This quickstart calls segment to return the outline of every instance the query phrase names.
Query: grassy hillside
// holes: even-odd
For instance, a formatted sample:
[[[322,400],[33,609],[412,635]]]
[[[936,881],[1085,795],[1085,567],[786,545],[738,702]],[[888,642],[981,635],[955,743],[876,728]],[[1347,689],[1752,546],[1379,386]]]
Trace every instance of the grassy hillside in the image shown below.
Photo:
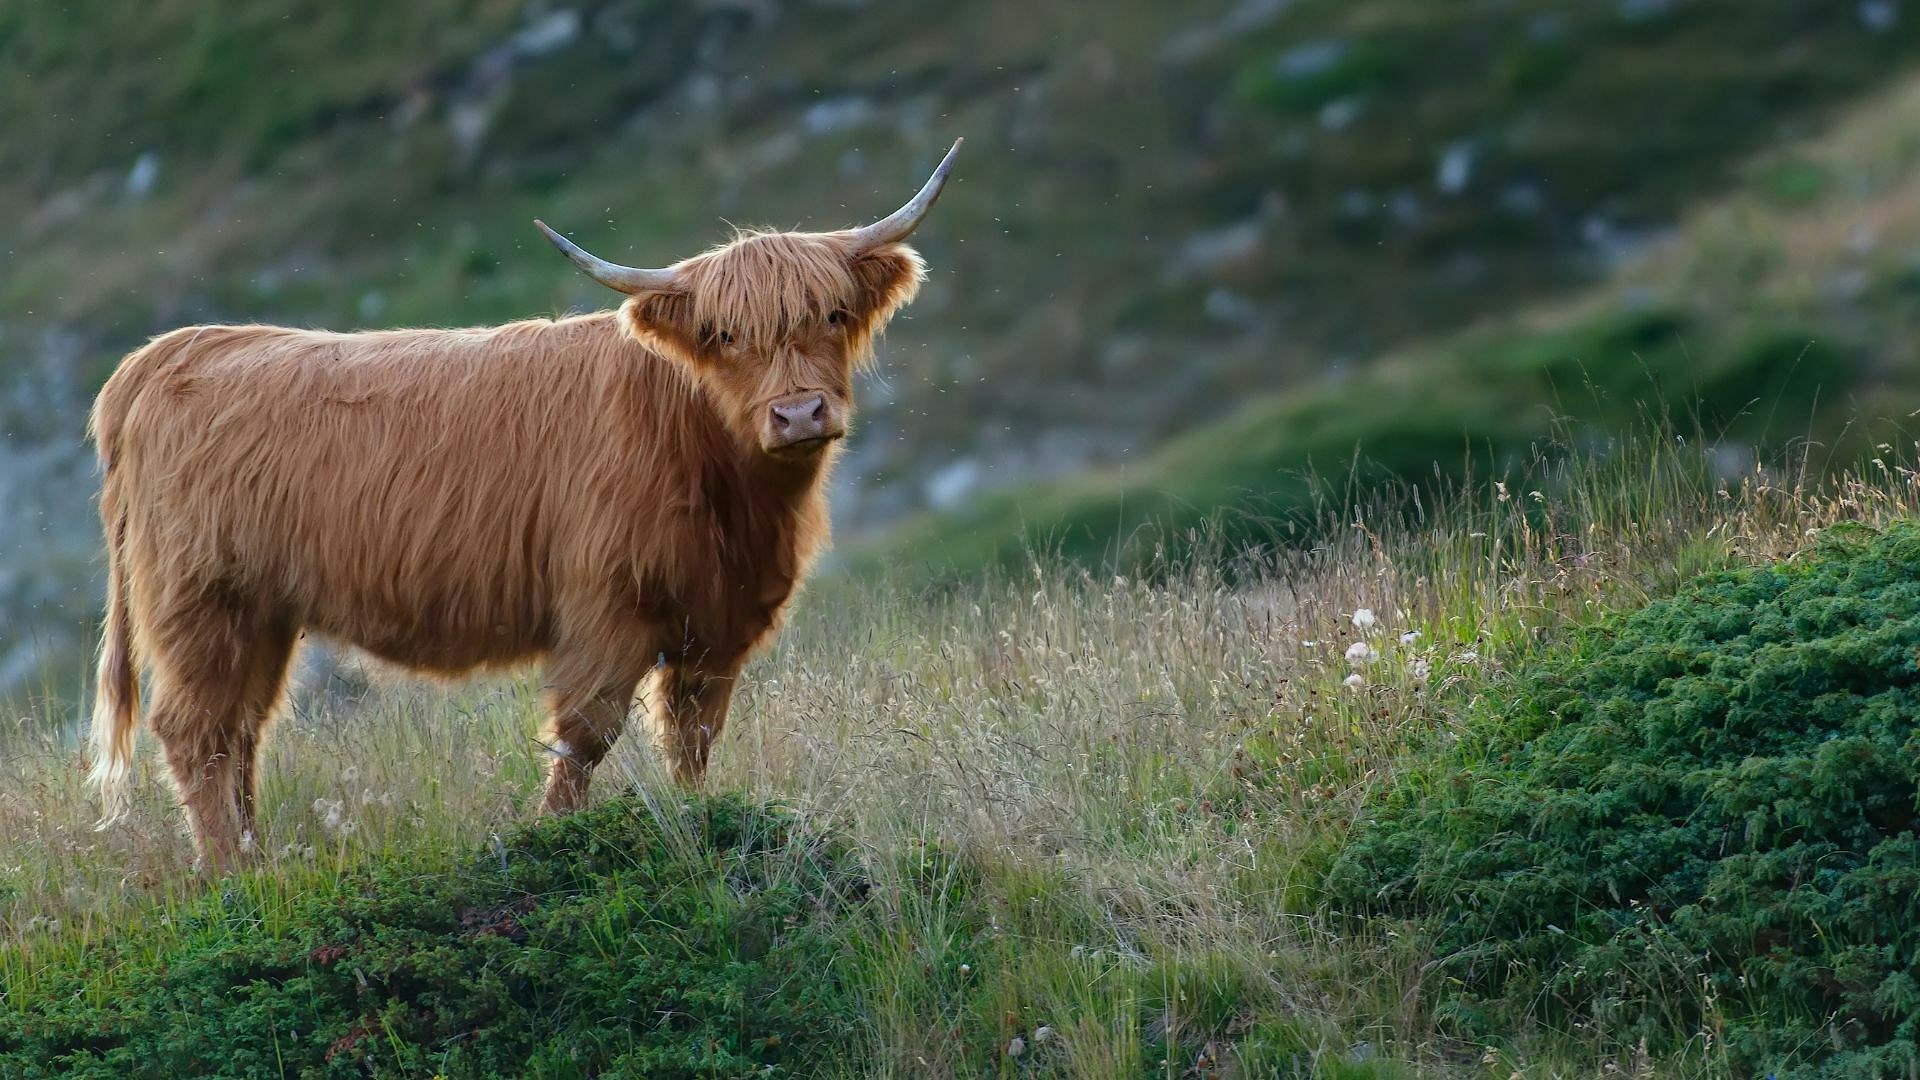
[[[119,1064],[306,1062],[327,1073],[569,1074],[594,1062],[645,1061],[661,1075],[738,1075],[771,1063],[775,1075],[1408,1076],[1748,1075],[1752,1061],[1719,1036],[1774,1006],[1664,983],[1631,1001],[1646,1023],[1577,1025],[1525,995],[1481,1024],[1465,1010],[1485,988],[1435,976],[1454,946],[1418,919],[1373,920],[1326,885],[1340,855],[1371,836],[1399,786],[1429,782],[1500,726],[1536,671],[1579,671],[1579,640],[1657,643],[1655,614],[1618,618],[1710,571],[1831,559],[1848,521],[1879,528],[1914,516],[1912,445],[1866,475],[1804,481],[1797,461],[1717,481],[1711,454],[1661,438],[1421,504],[1386,495],[1339,508],[1325,544],[1243,567],[1231,583],[1207,563],[1142,582],[1053,565],[934,593],[846,581],[809,595],[774,651],[749,670],[715,761],[715,796],[685,799],[663,783],[638,738],[622,744],[586,817],[520,829],[540,767],[533,686],[516,681],[457,693],[397,685],[298,710],[268,744],[261,867],[219,882],[194,881],[166,793],[148,768],[127,826],[94,834],[74,752],[29,723],[0,737],[0,1060]],[[1829,652],[1798,657],[1907,686],[1912,657]],[[1792,1007],[1820,1036],[1771,1060],[1781,1076],[1818,1066],[1852,1029],[1827,1030]],[[1838,618],[1854,575],[1788,569],[1789,579],[1842,583],[1807,609]],[[1783,929],[1795,949],[1818,939],[1799,921]],[[1786,698],[1784,738],[1804,731]]]
[[[1328,371],[1366,373],[1379,355],[1587,282],[1726,186],[1756,149],[1816,130],[1840,108],[1910,67],[1920,22],[1879,5],[1632,3],[1211,0],[1197,4],[698,4],[627,0],[537,8],[478,0],[332,5],[290,0],[240,6],[163,0],[128,11],[96,5],[12,5],[0,17],[0,336],[6,562],[0,569],[0,684],[33,671],[36,639],[72,653],[93,610],[89,466],[78,444],[83,404],[116,357],[147,334],[193,320],[264,319],[334,327],[477,323],[609,302],[528,231],[538,213],[612,257],[660,263],[720,239],[722,219],[829,227],[869,218],[896,205],[955,133],[972,137],[955,185],[923,237],[936,283],[895,331],[840,493],[842,520],[855,529],[1033,481],[1128,463],[1265,390],[1310,383]],[[1361,437],[1423,426],[1438,440],[1466,428],[1459,418],[1379,408]],[[1820,175],[1788,168],[1775,180],[1788,193],[1824,190]],[[1221,488],[1203,486],[1170,498],[1209,503]]]
[[[1722,467],[1737,471],[1762,448],[1807,438],[1821,466],[1858,458],[1920,407],[1920,306],[1914,303],[1920,219],[1920,82],[1905,79],[1856,107],[1821,136],[1782,145],[1748,160],[1730,192],[1686,215],[1674,233],[1587,290],[1388,355],[1361,369],[1322,377],[1242,404],[1232,415],[1129,463],[1051,484],[1002,492],[898,526],[852,554],[857,564],[909,562],[933,577],[1022,560],[1030,543],[1089,560],[1130,563],[1209,520],[1240,541],[1295,535],[1325,498],[1389,480],[1498,473],[1576,430],[1617,431],[1653,417],[1722,447]]]
[[[956,131],[978,137],[953,198],[928,236],[945,274],[940,323],[979,323],[995,333],[939,331],[940,343],[975,354],[970,379],[955,378],[953,355],[932,358],[951,393],[1003,415],[1039,380],[1095,376],[1099,353],[1121,331],[1153,339],[1148,359],[1191,363],[1194,344],[1230,346],[1249,329],[1209,317],[1206,292],[1217,284],[1287,328],[1280,368],[1311,368],[1331,353],[1350,359],[1584,278],[1605,254],[1724,186],[1745,154],[1817,122],[1912,60],[1915,26],[1827,4],[1788,3],[1732,14],[1694,5],[1319,3],[1198,4],[1173,17],[1158,5],[879,7],[849,19],[838,4],[682,6],[633,1],[536,13],[481,0],[357,7],[287,0],[231,11],[167,1],[105,26],[81,9],[17,8],[0,27],[10,61],[0,97],[17,120],[0,152],[11,207],[8,244],[36,261],[7,269],[4,295],[17,314],[83,320],[110,347],[199,313],[307,318],[337,324],[487,321],[601,296],[529,242],[525,213],[538,207],[613,253],[659,262],[714,241],[718,218],[834,226],[890,208]],[[980,436],[929,416],[934,434]],[[1071,310],[1077,327],[1047,328]]]
[[[38,704],[0,728],[0,1073],[486,1075],[1305,1076],[1819,1075],[1865,1066],[1913,1072],[1911,919],[1911,710],[1848,710],[1913,688],[1911,587],[1884,568],[1912,554],[1920,227],[1920,22],[1898,4],[1352,0],[1078,4],[606,3],[200,4],[0,8],[0,688],[48,671]],[[532,679],[430,689],[355,668],[299,698],[268,746],[259,865],[223,880],[198,879],[150,748],[131,821],[97,834],[68,726],[80,652],[97,603],[81,411],[120,351],[182,321],[255,318],[336,327],[484,322],[608,302],[527,232],[537,213],[611,257],[658,263],[719,239],[721,218],[833,227],[892,208],[955,133],[970,136],[958,179],[922,238],[936,277],[893,336],[840,492],[858,573],[817,582],[776,647],[747,671],[705,795],[665,785],[636,730],[603,770],[595,808],[565,822],[527,823],[543,763]],[[1656,895],[1619,891],[1569,816],[1672,871]],[[1516,909],[1508,854],[1555,871]],[[1767,788],[1772,773],[1815,777],[1816,794]],[[1668,813],[1663,783],[1712,811]],[[1713,713],[1742,693],[1771,711]],[[1591,746],[1624,764],[1582,772]]]

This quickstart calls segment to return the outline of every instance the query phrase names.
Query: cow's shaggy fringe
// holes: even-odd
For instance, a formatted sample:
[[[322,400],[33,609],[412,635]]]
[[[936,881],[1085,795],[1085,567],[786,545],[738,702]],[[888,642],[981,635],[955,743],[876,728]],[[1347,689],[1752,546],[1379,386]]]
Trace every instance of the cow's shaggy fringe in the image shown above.
[[[234,855],[254,827],[255,756],[264,723],[277,706],[296,639],[313,631],[417,671],[450,675],[547,659],[553,760],[547,809],[579,806],[590,770],[616,738],[639,684],[645,681],[663,751],[677,776],[698,780],[742,663],[769,634],[829,535],[825,488],[833,450],[796,459],[767,453],[759,436],[771,397],[819,391],[843,414],[850,409],[852,372],[887,319],[914,295],[925,273],[919,257],[898,243],[864,251],[841,234],[749,233],[682,264],[674,288],[634,295],[617,311],[464,330],[413,329],[351,334],[261,326],[198,326],[163,335],[125,359],[99,396],[91,421],[104,469],[102,513],[109,540],[110,598],[94,721],[93,773],[110,823],[123,813],[132,760],[137,662],[151,669],[151,719],[204,852],[217,862]]]

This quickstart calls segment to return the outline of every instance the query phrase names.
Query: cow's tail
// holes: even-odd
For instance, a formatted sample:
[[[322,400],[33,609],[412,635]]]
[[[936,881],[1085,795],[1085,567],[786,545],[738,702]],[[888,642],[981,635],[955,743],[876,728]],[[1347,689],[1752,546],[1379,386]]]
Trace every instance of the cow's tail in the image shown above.
[[[101,640],[92,715],[92,758],[89,780],[98,790],[104,809],[97,828],[109,828],[129,812],[138,706],[138,659],[134,635],[131,586],[127,563],[128,517],[123,490],[127,483],[122,448],[125,427],[134,404],[167,365],[179,359],[209,328],[191,327],[159,336],[124,359],[98,395],[89,419],[89,432],[96,444],[103,474],[100,504],[108,557],[106,617]]]
[[[108,569],[106,617],[101,640],[92,715],[92,763],[89,779],[99,792],[104,812],[96,827],[104,830],[124,818],[129,810],[139,692],[135,661],[125,560],[125,515],[110,503],[113,485],[110,479],[102,503],[107,526]]]

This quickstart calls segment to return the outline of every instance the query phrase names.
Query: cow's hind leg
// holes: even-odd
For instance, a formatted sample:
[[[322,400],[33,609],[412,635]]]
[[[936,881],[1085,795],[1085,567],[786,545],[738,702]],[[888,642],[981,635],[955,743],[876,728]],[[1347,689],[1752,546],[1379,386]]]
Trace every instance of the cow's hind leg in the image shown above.
[[[241,853],[238,791],[240,735],[237,704],[238,688],[230,679],[211,679],[198,672],[182,676],[156,673],[149,724],[161,743],[203,867],[218,870],[231,865]]]
[[[152,640],[154,698],[149,717],[150,728],[161,742],[203,866],[214,871],[232,866],[243,853],[242,835],[250,826],[255,759],[264,718],[277,697],[291,637],[276,633],[267,620],[251,618],[211,604],[177,615],[156,618]]]
[[[565,655],[557,656],[549,668],[547,694],[551,720],[542,741],[551,758],[541,813],[567,813],[584,807],[592,771],[608,753],[623,730],[644,665],[632,660],[597,660]]]

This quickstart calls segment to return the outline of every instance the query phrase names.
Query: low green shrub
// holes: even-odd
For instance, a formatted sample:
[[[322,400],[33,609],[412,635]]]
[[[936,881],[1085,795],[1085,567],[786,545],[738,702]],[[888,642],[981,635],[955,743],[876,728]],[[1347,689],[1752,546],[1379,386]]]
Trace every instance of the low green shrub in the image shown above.
[[[1783,565],[1708,576],[1674,597],[1604,623],[1503,690],[1435,767],[1416,771],[1393,790],[1328,873],[1329,896],[1338,910],[1409,918],[1432,939],[1446,999],[1441,1011],[1466,1034],[1485,1039],[1532,1022],[1632,1046],[1641,1038],[1668,1049],[1690,1040],[1722,1044],[1741,1074],[1913,1075],[1920,1067],[1920,533],[1911,522],[1875,535],[1861,528],[1829,535],[1804,557]]]
[[[22,1008],[0,1012],[0,1076],[236,1076],[719,1076],[812,1074],[825,1060],[844,1061],[856,1045],[853,992],[842,978],[847,917],[863,904],[866,888],[843,847],[809,834],[792,816],[728,798],[662,811],[629,798],[569,817],[538,822],[455,868],[381,864],[326,895],[299,900],[270,928],[229,889],[173,916],[173,934],[156,950],[125,934],[112,939]],[[102,993],[92,980],[115,969],[114,989]]]

